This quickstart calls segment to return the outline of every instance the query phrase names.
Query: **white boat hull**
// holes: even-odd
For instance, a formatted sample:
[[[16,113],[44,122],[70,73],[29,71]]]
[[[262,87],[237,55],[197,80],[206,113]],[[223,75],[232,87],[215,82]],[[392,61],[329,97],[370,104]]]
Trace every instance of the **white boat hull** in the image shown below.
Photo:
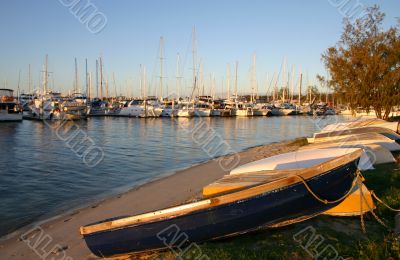
[[[194,116],[199,117],[209,117],[211,113],[211,109],[194,109]]]
[[[261,171],[276,170],[280,170],[303,169],[315,166],[351,152],[355,151],[360,148],[329,148],[331,149],[326,149],[304,150],[282,154],[277,155],[267,158],[263,159],[240,166],[231,171],[230,175],[249,173],[255,173]],[[368,156],[364,152],[359,163],[359,168],[363,170],[372,169],[372,164]]]

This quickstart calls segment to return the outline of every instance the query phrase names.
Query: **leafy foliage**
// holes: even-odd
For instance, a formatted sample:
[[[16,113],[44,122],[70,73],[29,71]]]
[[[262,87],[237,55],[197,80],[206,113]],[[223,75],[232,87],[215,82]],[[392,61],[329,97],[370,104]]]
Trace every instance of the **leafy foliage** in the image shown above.
[[[333,47],[328,48],[326,52],[321,56],[332,77],[328,84],[335,89],[336,93],[349,103],[351,109],[361,108],[369,111],[371,107],[375,110],[377,117],[387,119],[391,111],[392,107],[400,104],[400,26],[390,27],[387,31],[383,30],[382,25],[385,15],[380,10],[378,6],[374,6],[367,9],[367,14],[352,23],[348,20],[344,20],[344,31],[339,42]]]

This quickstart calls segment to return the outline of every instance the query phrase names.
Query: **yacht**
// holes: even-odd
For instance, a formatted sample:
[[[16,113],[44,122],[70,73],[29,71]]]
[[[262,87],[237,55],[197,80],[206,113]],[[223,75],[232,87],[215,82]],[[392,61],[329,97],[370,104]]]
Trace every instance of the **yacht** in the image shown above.
[[[61,105],[63,101],[60,93],[49,92],[44,94],[37,94],[29,105],[29,111],[23,117],[27,119],[46,120],[63,120],[63,114]]]
[[[162,108],[158,106],[151,100],[136,99],[131,101],[124,105],[124,106],[120,111],[118,115],[118,116],[135,117],[160,117],[160,116],[162,112]]]
[[[181,102],[177,111],[177,116],[180,117],[193,117],[194,115],[194,110],[191,103],[189,102]]]
[[[22,121],[22,108],[19,103],[15,100],[13,94],[13,90],[9,89],[0,89],[0,120],[1,122],[6,121]]]
[[[199,117],[209,117],[211,113],[211,107],[209,103],[203,102],[198,102],[200,103],[196,103],[194,109],[194,116]]]
[[[270,115],[271,111],[269,108],[267,104],[258,103],[253,106],[253,115],[256,116],[266,116]]]
[[[164,106],[161,115],[161,117],[174,117],[178,116],[178,110],[176,106],[174,105],[176,104],[175,100],[171,100],[167,101],[164,101]]]
[[[87,117],[88,112],[87,103],[87,97],[79,93],[74,93],[72,96],[63,102],[61,104],[62,113],[61,114],[61,119],[66,120],[77,120],[86,119]]]
[[[232,115],[235,116],[242,117],[253,116],[253,110],[252,106],[249,105],[245,103],[241,102],[236,102],[235,104],[235,108],[232,109]]]

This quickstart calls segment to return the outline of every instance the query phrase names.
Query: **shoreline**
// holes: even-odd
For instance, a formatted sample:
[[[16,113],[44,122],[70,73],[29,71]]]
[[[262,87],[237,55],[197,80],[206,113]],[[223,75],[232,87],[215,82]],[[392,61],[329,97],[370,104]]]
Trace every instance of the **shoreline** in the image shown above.
[[[45,234],[50,236],[53,242],[49,248],[58,245],[65,250],[65,254],[73,259],[88,259],[93,257],[79,233],[79,227],[94,222],[113,217],[139,214],[181,204],[201,198],[202,187],[228,174],[219,167],[219,160],[232,158],[235,154],[231,154],[211,159],[176,171],[164,174],[150,181],[98,200],[88,203],[84,206],[72,209],[66,212],[29,225],[2,237],[0,241],[0,260],[7,259],[41,259],[41,257],[22,240],[19,235],[34,227],[39,226]],[[239,165],[281,153],[297,150],[304,142],[305,138],[297,138],[291,140],[250,147],[237,153],[240,157]]]
[[[74,207],[65,211],[66,206],[56,209],[49,215],[45,215],[37,220],[31,223],[21,227],[16,230],[4,235],[0,236],[0,246],[3,241],[11,239],[18,236],[22,234],[34,226],[41,225],[69,215],[74,215],[75,212],[89,208],[97,204],[100,204],[106,202],[115,198],[119,198],[123,194],[132,192],[141,187],[152,183],[157,181],[161,181],[165,178],[168,178],[183,171],[185,171],[191,168],[196,167],[214,160],[218,160],[222,158],[231,156],[236,153],[230,153],[232,154],[222,155],[216,158],[206,159],[203,161],[195,163],[186,167],[181,168],[174,171],[164,173],[147,180],[141,181],[137,183],[132,185],[128,185],[118,188],[111,192],[94,198],[87,202],[83,203],[83,205]],[[248,147],[238,152],[238,154],[249,151],[249,150],[261,147],[275,144],[296,142],[297,140],[301,140],[307,137],[301,137],[291,140],[277,141],[266,144],[257,145]]]

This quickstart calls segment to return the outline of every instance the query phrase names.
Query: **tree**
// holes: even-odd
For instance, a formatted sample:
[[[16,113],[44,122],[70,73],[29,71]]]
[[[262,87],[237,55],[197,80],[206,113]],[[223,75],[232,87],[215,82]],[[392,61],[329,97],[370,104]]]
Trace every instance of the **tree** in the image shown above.
[[[372,107],[375,111],[378,118],[388,119],[392,107],[400,105],[400,21],[396,27],[391,27],[385,31],[382,27],[382,23],[386,14],[381,12],[378,6],[368,7],[365,16],[358,19],[353,23],[348,20],[344,19],[344,31],[339,42],[333,47],[328,48],[326,52],[322,55],[322,59],[331,75],[331,79],[328,84],[333,87],[337,95],[341,97],[348,102],[351,109],[354,110],[360,107],[368,111]]]

